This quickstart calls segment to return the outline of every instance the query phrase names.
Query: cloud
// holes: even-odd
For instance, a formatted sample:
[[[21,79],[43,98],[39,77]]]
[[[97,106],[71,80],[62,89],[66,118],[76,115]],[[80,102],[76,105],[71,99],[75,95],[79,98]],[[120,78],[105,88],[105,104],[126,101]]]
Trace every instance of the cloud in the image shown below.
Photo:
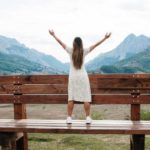
[[[120,3],[120,8],[128,11],[146,11],[147,7],[146,4],[150,3],[147,1],[146,3],[146,0],[141,0],[143,1],[139,0],[134,0],[130,1],[126,0],[128,1],[123,0],[125,1],[122,3]]]
[[[46,53],[51,54],[56,57],[60,60],[65,61],[69,61],[69,57],[67,55],[56,42],[55,40],[51,38],[48,34],[48,28],[53,28],[58,36],[66,43],[71,46],[72,45],[72,41],[75,36],[80,36],[82,37],[86,47],[92,44],[103,37],[105,33],[110,31],[113,33],[111,39],[103,44],[90,54],[87,58],[88,61],[100,53],[105,51],[112,50],[116,46],[130,33],[150,35],[149,27],[150,25],[149,21],[150,15],[150,1],[148,0],[86,0],[32,0],[12,0],[14,1],[6,0],[0,0],[0,16],[1,20],[0,25],[0,34],[16,38],[23,43],[30,47],[35,48]]]

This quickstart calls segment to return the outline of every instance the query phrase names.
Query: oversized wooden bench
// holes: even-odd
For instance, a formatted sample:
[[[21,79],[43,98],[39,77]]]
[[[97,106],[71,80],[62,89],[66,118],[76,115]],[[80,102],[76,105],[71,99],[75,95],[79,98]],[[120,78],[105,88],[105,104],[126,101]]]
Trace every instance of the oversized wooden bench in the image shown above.
[[[150,133],[150,121],[140,121],[140,104],[150,104],[150,74],[123,74],[103,75],[97,74],[95,75],[89,75],[91,85],[92,95],[92,104],[127,104],[131,105],[131,120],[93,120],[93,124],[87,126],[83,120],[74,120],[72,125],[67,125],[64,120],[54,120],[32,119],[27,119],[26,112],[26,104],[67,104],[67,95],[68,75],[42,75],[20,76],[0,76],[0,104],[14,104],[14,119],[0,119],[0,140],[5,134],[5,141],[10,141],[5,144],[0,142],[2,146],[3,150],[9,149],[18,150],[28,150],[28,140],[27,133],[66,133],[89,134],[126,134],[131,135],[131,146],[130,150],[144,150],[145,135]],[[13,136],[13,140],[9,137]]]

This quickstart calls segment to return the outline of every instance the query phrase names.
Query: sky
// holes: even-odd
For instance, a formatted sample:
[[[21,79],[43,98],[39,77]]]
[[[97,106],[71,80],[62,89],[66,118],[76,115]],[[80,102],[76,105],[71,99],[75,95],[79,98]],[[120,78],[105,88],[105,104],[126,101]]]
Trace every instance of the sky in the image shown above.
[[[106,32],[112,32],[112,36],[93,51],[88,55],[85,60],[86,62],[94,58],[101,53],[109,51],[115,48],[128,34],[133,33],[137,36],[143,34],[150,37],[150,29],[149,31],[150,23],[150,0],[0,0],[0,35],[1,35],[17,39],[19,42],[24,43],[27,47],[32,48],[44,53],[52,55],[62,62],[68,62],[69,58],[68,54],[57,43],[48,33],[48,29],[53,29],[58,37],[65,43],[69,46],[72,46],[72,42],[75,36],[79,36],[83,39],[84,47],[88,47],[95,43],[103,38]]]

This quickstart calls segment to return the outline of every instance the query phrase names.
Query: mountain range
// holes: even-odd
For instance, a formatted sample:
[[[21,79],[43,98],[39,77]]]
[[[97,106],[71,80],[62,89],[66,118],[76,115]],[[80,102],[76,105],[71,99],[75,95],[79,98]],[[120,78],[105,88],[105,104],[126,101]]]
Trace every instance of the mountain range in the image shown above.
[[[86,66],[86,67],[89,72],[92,71],[96,70],[102,66],[111,65],[112,65],[118,62],[131,57],[143,51],[147,48],[150,47],[150,38],[143,35],[137,36],[133,34],[131,34],[127,36],[117,47],[110,51],[102,54],[100,54],[92,60],[87,63]]]
[[[10,56],[18,56],[18,61],[19,59],[20,56],[20,61],[17,62],[16,66],[20,62],[23,57],[25,59],[23,60],[28,60],[28,63],[30,63],[30,65],[35,64],[40,64],[43,68],[47,68],[49,73],[61,73],[59,72],[64,73],[66,72],[66,69],[65,64],[58,60],[54,57],[50,55],[47,55],[43,53],[36,51],[38,50],[32,49],[31,49],[27,47],[23,44],[20,43],[15,39],[2,36],[0,36],[0,53],[9,55]],[[52,72],[49,70],[53,70]]]
[[[55,74],[60,73],[59,71],[53,68],[52,68],[45,66],[42,65],[38,63],[30,61],[27,59],[23,57],[16,55],[12,55],[1,53],[0,54],[0,74],[5,74],[3,75],[12,74],[38,74],[36,73],[41,74],[41,73],[46,74],[50,73],[51,74]]]
[[[133,34],[130,34],[115,48],[108,52],[100,54],[92,60],[87,63],[86,66],[88,73],[127,73],[146,72],[146,73],[150,72],[150,65],[148,65],[150,61],[150,38],[144,35],[137,36]],[[69,68],[69,63],[63,63],[55,58],[56,57],[39,52],[37,50],[29,48],[19,42],[15,39],[3,36],[0,36],[0,74],[68,74]]]
[[[132,56],[126,59],[124,59],[112,65],[106,65],[96,69],[95,72],[108,73],[150,73],[150,47],[147,48],[147,49]]]

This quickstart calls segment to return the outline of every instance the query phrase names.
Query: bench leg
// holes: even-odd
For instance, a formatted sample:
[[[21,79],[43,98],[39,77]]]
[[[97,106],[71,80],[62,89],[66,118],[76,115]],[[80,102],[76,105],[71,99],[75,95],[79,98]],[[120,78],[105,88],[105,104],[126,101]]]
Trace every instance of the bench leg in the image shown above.
[[[21,138],[16,141],[16,144],[17,150],[28,150],[28,142],[27,133],[24,133],[24,134]]]
[[[10,146],[4,147],[2,145],[2,150],[11,150],[11,147]]]
[[[27,118],[26,113],[26,105],[24,104],[14,104],[14,118],[17,119],[26,119]],[[23,137],[22,137],[16,141],[16,144],[17,150],[28,150],[28,142],[27,133],[23,133]]]
[[[145,135],[131,135],[130,144],[130,150],[144,150],[145,148]]]
[[[11,150],[17,150],[16,145],[16,139],[15,139],[11,141]]]
[[[27,137],[27,133],[22,133],[22,134],[18,139],[14,138],[10,139],[6,138],[4,139],[3,137],[2,146],[2,150],[28,150],[28,143],[27,139],[28,141]]]
[[[0,144],[2,148],[2,150],[12,150],[12,141],[16,140],[15,139],[15,134],[13,133],[0,133]]]
[[[11,143],[10,145],[11,141],[12,140],[4,140],[4,142],[2,146],[2,150],[12,150],[11,147]]]

